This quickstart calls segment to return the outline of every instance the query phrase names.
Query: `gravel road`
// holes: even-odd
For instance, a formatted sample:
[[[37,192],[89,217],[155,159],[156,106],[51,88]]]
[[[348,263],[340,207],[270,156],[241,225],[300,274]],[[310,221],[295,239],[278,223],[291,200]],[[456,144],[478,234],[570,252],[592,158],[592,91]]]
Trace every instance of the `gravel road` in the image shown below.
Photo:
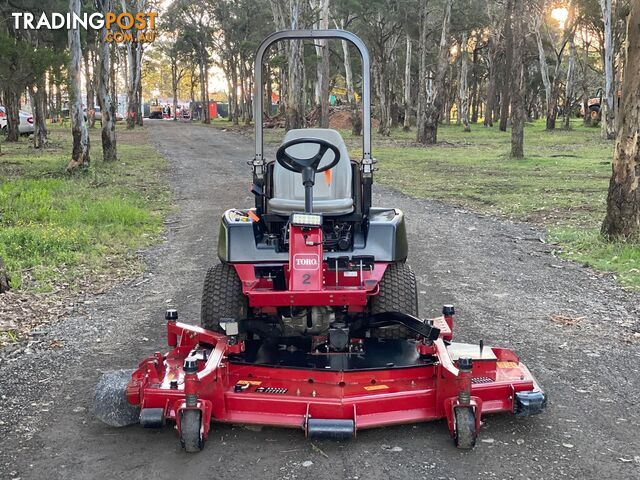
[[[215,425],[204,452],[187,456],[180,448],[174,430],[145,430],[137,426],[114,430],[93,419],[89,412],[92,389],[102,371],[132,367],[147,354],[165,348],[163,311],[169,306],[177,307],[183,321],[198,322],[201,284],[206,267],[215,261],[218,219],[227,207],[251,205],[248,189],[250,172],[245,162],[252,156],[250,139],[236,134],[179,123],[148,121],[152,140],[171,163],[171,183],[177,209],[168,222],[165,241],[141,253],[148,267],[143,277],[98,296],[85,297],[65,321],[38,331],[29,349],[0,362],[0,479],[148,479],[152,478],[379,479],[475,479],[640,478],[640,409],[638,405],[640,354],[640,296],[621,291],[608,276],[556,258],[538,228],[471,213],[432,201],[416,200],[386,188],[376,188],[375,203],[405,210],[410,240],[410,262],[418,275],[422,316],[435,316],[445,302],[457,305],[456,339],[512,348],[522,357],[548,392],[551,404],[544,415],[524,420],[505,415],[485,417],[477,449],[468,453],[455,450],[444,421],[362,431],[356,440],[344,443],[306,441],[301,431]]]

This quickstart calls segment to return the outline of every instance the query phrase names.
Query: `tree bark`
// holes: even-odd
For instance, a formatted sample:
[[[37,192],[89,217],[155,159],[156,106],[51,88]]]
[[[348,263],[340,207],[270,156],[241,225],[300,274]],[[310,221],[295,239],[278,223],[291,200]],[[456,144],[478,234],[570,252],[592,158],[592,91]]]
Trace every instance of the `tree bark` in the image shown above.
[[[467,80],[468,72],[468,62],[467,39],[467,34],[465,31],[462,37],[460,55],[461,53],[460,77],[459,86],[460,112],[460,116],[465,132],[470,132],[469,117],[468,113],[469,107],[469,96]]]
[[[103,27],[100,31],[100,43],[98,47],[98,66],[97,70],[98,90],[98,100],[100,104],[102,120],[101,122],[102,128],[101,136],[103,156],[103,161],[110,162],[117,160],[117,147],[115,127],[115,121],[116,105],[110,94],[109,87],[110,75],[114,69],[111,60],[111,56],[109,50],[109,44],[106,40],[107,30]],[[104,15],[112,9],[112,0],[98,0],[98,8]]]
[[[419,10],[419,29],[418,52],[419,58],[418,81],[418,86],[416,112],[416,126],[418,129],[422,125],[423,117],[422,111],[426,107],[427,99],[427,83],[431,74],[427,70],[427,40],[428,36],[427,19],[427,2],[421,2]]]
[[[72,157],[67,167],[67,171],[72,171],[87,168],[90,161],[90,141],[82,109],[81,86],[81,63],[82,57],[80,33],[79,28],[69,29],[68,36],[68,41],[70,56],[70,60],[68,72],[69,98],[71,125],[73,141]],[[69,9],[72,14],[80,15],[81,4],[79,0],[69,0]]]
[[[9,277],[4,263],[2,258],[0,258],[0,294],[9,291],[10,287],[10,277]]]
[[[37,81],[37,85],[29,87],[29,91],[33,110],[34,127],[33,146],[37,149],[46,147],[48,142],[47,136],[45,106],[46,102],[45,93],[45,78],[43,77]]]
[[[513,71],[512,67],[513,59],[513,50],[514,36],[512,28],[513,16],[521,14],[514,11],[513,0],[507,0],[507,4],[505,13],[504,36],[505,42],[504,49],[505,55],[504,72],[501,96],[499,130],[505,132],[507,127],[509,112],[512,83],[508,79],[513,76]]]
[[[19,120],[20,98],[20,94],[14,90],[14,86],[8,86],[4,96],[7,119],[7,133],[6,142],[17,142],[19,139]]]
[[[404,84],[404,114],[403,131],[409,131],[411,125],[410,121],[411,113],[411,71],[412,49],[412,41],[410,36],[407,32],[406,39],[406,52],[405,61]]]
[[[89,45],[90,38],[87,38],[87,47],[83,53],[84,65],[85,86],[86,94],[86,111],[87,121],[89,128],[94,128],[95,124],[95,98],[92,78],[91,65],[91,51]]]
[[[320,60],[318,67],[319,105],[320,109],[319,124],[321,128],[329,128],[329,103],[330,61],[329,41],[325,39],[318,41],[320,53]],[[329,0],[319,0],[321,15],[319,25],[321,29],[329,29]]]
[[[612,139],[616,138],[615,112],[615,104],[614,63],[613,56],[614,52],[612,15],[612,0],[599,0],[602,12],[604,25],[604,58],[605,84],[602,106],[603,110],[601,117],[603,121],[602,129],[603,137],[607,139]]]
[[[555,128],[555,121],[553,117],[553,111],[554,107],[552,99],[552,87],[549,75],[545,51],[543,45],[540,31],[543,19],[541,17],[537,19],[536,24],[535,34],[538,51],[540,71],[544,87],[545,93],[546,114],[547,118],[546,126],[547,130]]]
[[[627,35],[626,58],[622,91],[620,126],[617,136],[607,201],[607,212],[601,231],[607,237],[640,240],[640,4],[632,1],[627,23]]]
[[[480,35],[476,34],[475,44],[472,55],[472,82],[470,99],[471,107],[471,123],[478,123],[479,109],[478,80],[478,65],[479,49],[478,45],[480,41]]]
[[[286,130],[304,128],[306,123],[305,116],[304,85],[304,53],[302,41],[294,40],[289,42],[288,61],[288,77],[287,94],[286,117]],[[302,0],[291,0],[290,5],[291,29],[299,29],[301,24],[301,18]]]
[[[524,61],[523,61],[525,42],[525,38],[522,15],[518,14],[523,8],[523,0],[514,0],[514,11],[516,14],[512,16],[510,21],[513,22],[513,31],[512,54],[513,62],[511,74],[511,115],[512,119],[511,146],[511,158],[524,158],[524,139],[525,105],[524,98],[526,85],[524,75]]]
[[[572,113],[574,90],[575,62],[576,64],[576,51],[575,46],[574,35],[572,32],[569,42],[569,57],[567,67],[567,72],[565,90],[564,112],[563,119],[563,128],[568,130],[570,127],[570,120]]]
[[[416,137],[416,141],[426,145],[437,143],[437,133],[438,123],[444,102],[445,93],[444,82],[449,62],[449,49],[448,34],[453,0],[447,0],[445,5],[442,26],[437,66],[435,77],[433,84],[433,91],[430,102],[426,103],[422,110]],[[421,28],[427,28],[426,20]]]
[[[500,43],[500,29],[499,21],[500,15],[494,10],[497,8],[494,2],[487,2],[487,7],[488,15],[491,21],[490,33],[488,43],[488,51],[487,60],[488,66],[487,81],[486,100],[484,116],[484,127],[493,127],[493,114],[495,107],[498,55]]]

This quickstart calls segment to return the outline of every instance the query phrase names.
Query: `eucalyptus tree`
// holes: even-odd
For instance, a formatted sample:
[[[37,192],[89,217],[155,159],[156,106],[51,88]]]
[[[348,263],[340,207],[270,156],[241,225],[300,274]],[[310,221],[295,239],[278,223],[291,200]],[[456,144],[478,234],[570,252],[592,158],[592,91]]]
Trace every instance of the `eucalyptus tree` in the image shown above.
[[[449,64],[450,47],[449,30],[453,0],[445,0],[443,11],[439,45],[436,68],[431,88],[428,95],[426,89],[421,89],[419,94],[423,96],[423,100],[421,103],[420,114],[417,119],[417,125],[416,142],[424,144],[435,144],[437,140],[437,133],[438,125],[445,98],[445,79]],[[427,26],[426,15],[421,15],[422,22],[420,27],[421,37],[425,39]],[[426,42],[421,42],[421,49],[426,48]],[[421,74],[426,74],[426,72],[421,72]]]
[[[175,0],[170,6],[166,14],[175,18],[176,28],[180,30],[182,39],[192,53],[198,67],[198,71],[200,91],[200,99],[203,111],[203,123],[210,123],[209,107],[208,75],[211,64],[211,51],[217,26],[215,21],[214,12],[217,2],[213,0],[200,0],[196,2],[189,0]]]
[[[108,32],[105,25],[99,33],[97,72],[97,92],[98,102],[101,108],[101,119],[102,130],[101,134],[103,155],[103,160],[108,162],[117,160],[117,143],[115,125],[115,118],[117,102],[117,98],[112,98],[109,87],[110,77],[114,68],[111,59],[109,43],[105,40]],[[106,15],[112,8],[112,0],[96,0],[96,9]]]
[[[67,166],[67,171],[71,171],[88,168],[90,161],[90,141],[82,107],[81,88],[81,66],[82,56],[80,31],[77,26],[68,30],[68,44],[70,55],[70,60],[68,70],[68,78],[70,115],[73,143],[71,159]],[[78,15],[80,14],[81,4],[80,0],[69,0],[69,13]]]
[[[640,108],[640,42],[640,3],[631,2],[627,23],[626,55],[622,91],[620,118],[620,127],[618,131],[607,200],[607,213],[602,226],[602,233],[608,237],[640,241]]]

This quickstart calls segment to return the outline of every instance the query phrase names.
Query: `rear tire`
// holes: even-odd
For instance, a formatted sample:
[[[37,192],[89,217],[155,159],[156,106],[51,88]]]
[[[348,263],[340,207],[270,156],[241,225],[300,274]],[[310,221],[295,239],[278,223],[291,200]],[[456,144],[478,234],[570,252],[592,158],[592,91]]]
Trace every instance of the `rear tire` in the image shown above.
[[[409,265],[405,263],[389,264],[379,284],[379,293],[371,299],[370,306],[371,314],[390,312],[399,312],[418,317],[418,302],[416,280],[415,275]],[[400,325],[393,325],[389,326],[371,329],[371,336],[376,338],[403,339],[414,336],[407,328]]]
[[[204,283],[201,308],[201,324],[203,328],[217,332],[224,333],[220,326],[220,320],[224,318],[232,318],[239,321],[248,317],[248,299],[243,293],[241,281],[233,267],[227,264],[216,264],[207,271]]]

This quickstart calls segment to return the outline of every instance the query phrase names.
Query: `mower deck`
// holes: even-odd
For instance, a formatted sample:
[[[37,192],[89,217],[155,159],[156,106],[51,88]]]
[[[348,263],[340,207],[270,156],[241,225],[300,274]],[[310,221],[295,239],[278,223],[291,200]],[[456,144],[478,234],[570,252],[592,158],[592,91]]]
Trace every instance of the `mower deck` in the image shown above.
[[[456,436],[455,408],[471,408],[474,413],[476,434],[479,429],[481,414],[507,412],[523,415],[539,413],[545,406],[546,399],[530,372],[511,350],[448,342],[443,339],[451,337],[452,317],[433,320],[440,330],[440,337],[436,341],[363,339],[352,341],[352,351],[345,353],[311,353],[310,346],[316,339],[300,340],[299,345],[257,340],[241,342],[234,338],[170,320],[168,324],[168,344],[174,348],[164,356],[158,353],[141,362],[126,390],[130,404],[141,406],[141,423],[147,427],[161,427],[168,421],[175,421],[179,434],[185,410],[197,410],[200,415],[202,442],[207,438],[211,421],[301,428],[309,436],[353,437],[358,429],[446,418],[452,435]],[[458,369],[458,357],[473,365],[469,371]]]

